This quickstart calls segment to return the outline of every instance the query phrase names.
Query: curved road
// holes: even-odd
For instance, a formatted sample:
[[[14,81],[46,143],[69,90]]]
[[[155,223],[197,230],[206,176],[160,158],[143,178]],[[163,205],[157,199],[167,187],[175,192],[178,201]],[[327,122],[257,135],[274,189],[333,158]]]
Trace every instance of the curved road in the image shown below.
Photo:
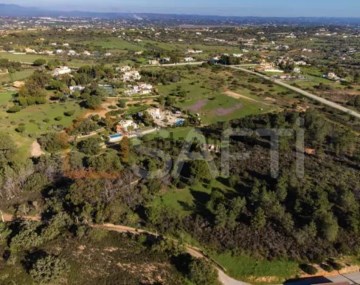
[[[218,272],[218,277],[220,282],[224,285],[248,285],[250,284],[240,281],[236,280],[232,278],[225,273],[223,268],[213,260],[205,255],[200,249],[189,245],[185,245],[185,249],[188,254],[195,258],[202,258],[206,259],[211,262]],[[136,235],[145,233],[146,234],[154,236],[158,236],[158,234],[149,231],[121,225],[107,224],[94,224],[90,227],[109,231],[113,231],[121,233],[130,233]],[[0,211],[0,217],[1,221],[5,222],[9,222],[13,221],[16,217],[12,215],[7,214]],[[41,216],[23,216],[19,217],[25,220],[32,221],[41,221]]]
[[[281,81],[251,70],[237,66],[222,65],[220,65],[224,67],[242,71],[262,78],[270,81],[276,84],[286,88],[304,96],[319,102],[329,107],[336,109],[354,117],[360,119],[360,113],[357,112],[345,107],[341,105],[323,98],[306,91],[288,84]]]

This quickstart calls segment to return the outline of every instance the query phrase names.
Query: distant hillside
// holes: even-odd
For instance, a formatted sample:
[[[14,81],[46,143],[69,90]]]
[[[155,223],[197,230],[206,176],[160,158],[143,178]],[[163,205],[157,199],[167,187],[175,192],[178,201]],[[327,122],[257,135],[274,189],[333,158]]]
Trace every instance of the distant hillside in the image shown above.
[[[36,8],[28,7],[23,7],[18,5],[10,4],[1,4],[0,2],[0,16],[18,17],[21,16],[34,16],[39,14],[40,12],[40,10]]]
[[[45,9],[33,7],[27,7],[11,4],[0,4],[0,17],[61,17],[59,16],[68,17],[99,18],[108,19],[125,19],[137,21],[152,22],[170,25],[180,25],[184,24],[203,25],[226,25],[253,24],[261,25],[264,24],[279,24],[302,25],[360,25],[360,18],[316,18],[300,17],[296,18],[278,17],[234,17],[203,15],[159,14],[137,13],[129,13],[111,12],[107,13],[101,12],[75,11],[43,10]]]

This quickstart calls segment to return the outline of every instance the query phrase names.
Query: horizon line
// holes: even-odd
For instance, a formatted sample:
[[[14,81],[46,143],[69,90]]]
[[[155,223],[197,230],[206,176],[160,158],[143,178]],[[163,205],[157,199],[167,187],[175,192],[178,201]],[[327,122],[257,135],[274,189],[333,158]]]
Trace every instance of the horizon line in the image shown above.
[[[100,11],[77,9],[67,10],[63,8],[59,8],[43,7],[18,4],[12,4],[4,3],[0,2],[0,5],[14,6],[19,7],[39,10],[39,12],[43,12],[72,13],[87,13],[110,14],[133,14],[156,15],[176,15],[180,16],[184,15],[189,16],[225,17],[232,18],[277,18],[290,18],[297,19],[295,18],[320,19],[360,19],[360,16],[334,16],[336,15],[328,16],[306,16],[302,15],[282,16],[271,15],[273,16],[257,15],[235,15],[221,14],[203,13],[205,14],[186,12],[160,12],[128,11]]]

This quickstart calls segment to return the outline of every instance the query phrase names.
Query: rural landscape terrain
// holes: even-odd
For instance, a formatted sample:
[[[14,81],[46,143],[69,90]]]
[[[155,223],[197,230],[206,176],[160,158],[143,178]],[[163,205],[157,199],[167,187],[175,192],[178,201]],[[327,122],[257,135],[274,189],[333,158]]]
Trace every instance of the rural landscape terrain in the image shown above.
[[[184,285],[297,284],[359,284],[360,277],[360,20],[340,18],[255,18],[144,14],[130,14],[70,12],[63,14],[12,5],[0,4],[0,284],[157,284]]]

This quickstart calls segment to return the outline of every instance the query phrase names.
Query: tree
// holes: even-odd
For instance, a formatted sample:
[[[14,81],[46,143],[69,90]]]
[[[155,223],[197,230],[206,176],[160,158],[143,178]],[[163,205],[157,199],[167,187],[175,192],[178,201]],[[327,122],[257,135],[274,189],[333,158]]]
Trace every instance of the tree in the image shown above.
[[[190,174],[195,180],[199,181],[206,180],[210,180],[212,177],[209,167],[208,163],[206,161],[200,160],[190,161]]]
[[[67,134],[62,132],[63,133],[49,133],[44,135],[39,138],[39,142],[40,144],[46,151],[54,153],[67,148],[68,146],[68,142],[69,138],[68,138]]]
[[[225,228],[227,221],[227,211],[225,206],[221,203],[219,204],[218,204],[215,210],[215,224],[216,226],[221,228]]]
[[[253,228],[259,230],[263,228],[266,224],[266,216],[264,210],[260,208],[258,208],[255,213],[251,221],[251,224]]]
[[[121,140],[120,145],[120,157],[123,162],[127,163],[129,161],[130,151],[130,142],[128,138],[129,137],[125,137]]]
[[[320,216],[318,220],[318,225],[320,233],[324,239],[331,242],[335,241],[338,235],[339,229],[338,223],[332,214],[333,213],[326,212],[321,215]]]
[[[85,102],[85,104],[86,108],[95,110],[96,109],[102,104],[102,99],[98,96],[89,96]]]
[[[100,146],[101,140],[101,139],[93,137],[83,141],[82,140],[79,144],[78,142],[78,150],[88,155],[96,155],[100,152],[101,148]]]
[[[126,108],[126,104],[127,106],[126,102],[127,104],[126,100],[119,100],[118,106],[121,108]]]
[[[6,134],[2,133],[0,133],[0,138],[1,136],[0,143],[0,166],[11,162],[13,159],[16,152],[16,145],[10,136]]]
[[[195,284],[198,285],[217,285],[218,283],[218,275],[215,268],[208,262],[203,259],[197,259],[193,261],[192,261],[190,265],[189,279]]]
[[[36,59],[33,63],[34,66],[42,66],[46,64],[46,60],[41,58],[40,59]]]
[[[38,259],[35,263],[32,268],[29,272],[34,281],[41,284],[47,284],[53,282],[57,280],[64,274],[68,271],[69,267],[66,262],[66,261],[62,259],[52,255],[48,255],[48,256]]]

